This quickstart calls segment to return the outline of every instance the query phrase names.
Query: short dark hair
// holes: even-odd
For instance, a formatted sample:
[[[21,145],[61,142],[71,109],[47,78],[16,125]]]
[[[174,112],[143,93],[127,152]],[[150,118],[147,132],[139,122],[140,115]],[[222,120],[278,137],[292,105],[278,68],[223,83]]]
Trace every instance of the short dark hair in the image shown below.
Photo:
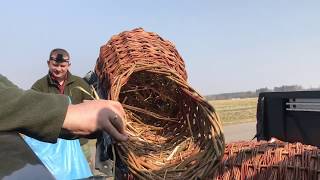
[[[69,62],[70,58],[69,54],[65,49],[57,48],[55,49],[53,49],[50,53],[49,60],[53,60],[57,62]]]

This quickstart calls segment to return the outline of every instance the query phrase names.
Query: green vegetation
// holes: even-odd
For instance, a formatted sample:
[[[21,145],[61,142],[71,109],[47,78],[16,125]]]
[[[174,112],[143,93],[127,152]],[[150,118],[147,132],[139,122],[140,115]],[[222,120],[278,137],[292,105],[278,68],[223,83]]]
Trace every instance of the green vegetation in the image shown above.
[[[217,100],[209,101],[213,106],[217,112],[223,124],[232,124],[236,123],[249,122],[256,121],[257,98],[245,98],[243,99],[237,99],[221,100]]]

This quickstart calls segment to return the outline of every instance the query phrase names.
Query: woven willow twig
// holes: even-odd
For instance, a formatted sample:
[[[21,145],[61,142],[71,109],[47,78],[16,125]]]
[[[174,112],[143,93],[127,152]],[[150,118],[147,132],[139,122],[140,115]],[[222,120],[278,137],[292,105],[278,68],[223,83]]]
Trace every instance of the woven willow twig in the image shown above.
[[[173,45],[154,33],[146,32],[141,28],[121,33],[112,37],[107,44],[101,47],[100,55],[95,68],[99,81],[99,88],[102,94],[106,94],[108,99],[116,100],[122,103],[127,115],[126,129],[129,135],[129,140],[116,146],[122,160],[128,167],[131,175],[137,179],[187,179],[204,178],[215,169],[224,151],[224,139],[219,118],[210,104],[192,88],[187,84],[187,76],[183,60]]]
[[[258,180],[294,180],[316,180],[320,179],[320,150],[316,147],[300,144],[302,143],[287,143],[279,141],[276,141],[272,143],[264,142],[245,141],[243,142],[238,142],[227,144],[224,156],[216,171],[214,171],[214,179],[221,180],[228,180],[232,179],[237,180],[247,179]]]

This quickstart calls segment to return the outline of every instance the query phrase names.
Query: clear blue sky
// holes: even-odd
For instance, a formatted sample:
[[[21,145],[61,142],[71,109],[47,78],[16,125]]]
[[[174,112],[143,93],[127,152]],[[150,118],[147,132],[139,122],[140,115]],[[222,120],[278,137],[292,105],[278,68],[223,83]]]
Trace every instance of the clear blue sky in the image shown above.
[[[163,0],[159,1],[142,0],[138,1],[76,0],[56,0],[52,1],[36,0],[9,0],[0,2],[0,59],[1,63],[0,72],[25,90],[31,86],[33,82],[47,73],[46,61],[52,48],[65,48],[70,52],[72,60],[71,72],[77,75],[82,76],[94,67],[100,46],[107,42],[112,35],[141,26],[147,31],[155,32],[164,38],[173,42],[185,61],[190,84],[203,95],[230,92],[252,90],[262,87],[274,88],[274,86],[299,84],[307,88],[320,86],[320,1],[281,0],[249,1],[242,0],[226,1]]]

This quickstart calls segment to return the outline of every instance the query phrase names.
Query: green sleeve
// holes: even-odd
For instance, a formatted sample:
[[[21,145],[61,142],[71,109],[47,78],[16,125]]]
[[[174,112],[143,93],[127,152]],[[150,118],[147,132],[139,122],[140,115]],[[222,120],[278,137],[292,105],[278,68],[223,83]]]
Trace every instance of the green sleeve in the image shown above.
[[[56,142],[59,135],[66,115],[68,104],[68,100],[66,96],[53,94],[43,93],[37,92],[33,90],[29,90],[25,91],[19,88],[13,84],[6,78],[0,74],[0,131],[17,131],[24,134],[42,141],[52,142]]]

